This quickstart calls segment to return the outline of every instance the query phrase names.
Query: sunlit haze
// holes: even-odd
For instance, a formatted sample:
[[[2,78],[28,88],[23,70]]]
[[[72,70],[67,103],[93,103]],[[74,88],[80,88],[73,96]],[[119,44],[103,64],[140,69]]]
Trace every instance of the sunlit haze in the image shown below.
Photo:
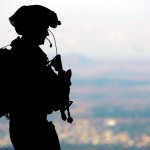
[[[62,146],[62,150],[70,149],[75,150],[146,150],[150,149],[150,58],[150,0],[0,0],[0,47],[10,44],[12,40],[18,36],[15,31],[14,27],[10,23],[8,19],[18,8],[24,5],[39,4],[47,7],[57,13],[58,17],[62,24],[55,29],[49,28],[55,36],[58,52],[61,56],[64,70],[71,68],[72,72],[70,94],[70,99],[74,101],[70,109],[74,120],[71,125],[61,120],[59,111],[48,116],[50,120],[54,120]],[[8,121],[4,118],[0,123],[0,148],[6,145],[11,146],[8,134],[9,130]],[[55,54],[55,44],[51,33],[48,37],[54,46],[49,49],[49,43],[46,39],[45,42],[41,47],[48,55],[51,60]]]
[[[19,7],[23,5],[38,4],[45,6],[52,10],[54,10],[57,14],[62,23],[62,25],[55,29],[51,29],[55,36],[57,42],[58,50],[62,55],[67,54],[80,54],[96,59],[133,59],[142,60],[149,59],[150,51],[150,43],[149,45],[150,37],[150,1],[146,0],[94,0],[90,1],[84,0],[77,0],[73,1],[67,0],[24,0],[15,0],[11,1],[7,0],[0,0],[0,16],[1,20],[0,27],[0,47],[4,46],[10,43],[17,35],[14,29],[10,24],[8,19]],[[46,45],[48,48],[48,43],[46,40],[44,48],[50,53],[55,49],[47,50]],[[52,42],[53,42],[53,38],[49,36]]]

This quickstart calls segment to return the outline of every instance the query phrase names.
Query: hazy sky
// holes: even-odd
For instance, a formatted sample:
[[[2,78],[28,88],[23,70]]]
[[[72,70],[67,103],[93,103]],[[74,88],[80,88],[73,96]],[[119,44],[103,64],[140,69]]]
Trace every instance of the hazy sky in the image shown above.
[[[64,54],[73,53],[79,53],[92,58],[102,59],[106,58],[125,59],[137,59],[142,60],[149,59],[150,53],[150,0],[10,0],[0,0],[0,47],[9,44],[13,39],[17,37],[14,29],[9,23],[8,19],[19,7],[23,5],[38,4],[45,6],[53,10],[57,13],[58,17],[62,22],[62,25],[55,29],[52,29],[53,32],[57,41],[57,45],[59,53]],[[48,43],[46,40],[44,49],[47,49]],[[50,36],[51,41],[53,42],[52,36]],[[50,52],[55,50],[52,48]]]

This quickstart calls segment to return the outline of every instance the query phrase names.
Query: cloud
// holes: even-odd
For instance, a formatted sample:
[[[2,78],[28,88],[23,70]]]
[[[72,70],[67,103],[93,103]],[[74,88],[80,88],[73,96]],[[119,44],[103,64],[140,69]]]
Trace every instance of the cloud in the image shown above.
[[[109,41],[116,42],[114,41],[120,42],[124,42],[128,41],[128,36],[123,33],[117,31],[113,31],[113,30],[109,32],[107,36],[107,38]]]
[[[75,41],[74,37],[67,37],[66,36],[65,41],[66,46],[67,46],[71,48],[76,46],[76,39]]]

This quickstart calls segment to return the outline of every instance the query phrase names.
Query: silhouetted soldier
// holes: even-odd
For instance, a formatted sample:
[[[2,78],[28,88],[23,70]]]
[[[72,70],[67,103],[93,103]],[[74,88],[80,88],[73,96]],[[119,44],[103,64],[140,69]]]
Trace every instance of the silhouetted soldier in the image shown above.
[[[47,115],[51,113],[52,111],[50,104],[50,100],[52,96],[57,95],[57,91],[52,90],[58,88],[55,87],[56,75],[51,67],[47,67],[49,61],[46,54],[42,51],[39,45],[44,44],[45,38],[49,35],[48,30],[49,26],[55,28],[62,23],[57,18],[56,13],[42,6],[38,5],[21,6],[9,19],[11,23],[15,28],[16,32],[20,35],[16,39],[11,42],[12,62],[10,65],[11,67],[11,74],[9,79],[9,89],[11,101],[11,105],[9,113],[10,123],[10,138],[15,150],[60,150],[60,146],[59,141],[54,125],[50,122],[47,121]]]

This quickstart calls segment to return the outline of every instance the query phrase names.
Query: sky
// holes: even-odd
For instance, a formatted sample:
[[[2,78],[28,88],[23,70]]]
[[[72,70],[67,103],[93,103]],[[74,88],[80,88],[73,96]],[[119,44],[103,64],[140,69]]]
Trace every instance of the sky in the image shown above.
[[[77,0],[73,1],[69,0],[9,0],[0,0],[0,47],[10,44],[10,42],[18,36],[13,28],[9,22],[8,18],[20,7],[23,5],[30,5],[37,4],[45,6],[57,13],[59,19],[62,23],[62,25],[55,29],[51,29],[51,30],[55,36],[57,44],[58,52],[63,55],[70,54],[77,54],[94,59],[127,59],[135,59],[141,61],[145,60],[149,60],[150,50],[150,8],[150,0]],[[55,46],[51,49],[48,48],[49,43],[46,40],[43,49],[48,53],[55,53]],[[49,37],[54,46],[54,41],[51,35]]]
[[[62,25],[55,29],[50,29],[55,36],[57,44],[58,51],[61,55],[82,56],[98,60],[118,60],[122,61],[135,60],[140,62],[149,61],[150,51],[150,0],[0,0],[0,47],[10,44],[12,40],[18,36],[15,31],[14,27],[10,23],[8,19],[11,15],[13,15],[18,8],[24,5],[30,5],[37,4],[42,5],[56,12],[60,21],[62,22]],[[120,88],[116,83],[111,86],[101,88],[101,81],[95,79],[94,77],[114,79],[122,79],[142,81],[144,80],[150,81],[149,70],[150,72],[150,67],[149,63],[145,65],[141,64],[121,63],[116,65],[111,63],[105,64],[100,63],[99,65],[93,64],[89,65],[88,62],[78,63],[81,60],[76,59],[73,65],[67,64],[66,68],[73,67],[73,78],[82,77],[89,80],[90,87],[88,87],[81,82],[82,86],[77,86],[76,80],[73,80],[72,91],[76,97],[74,102],[80,101],[80,94],[83,93],[84,97],[87,93],[92,95],[94,93],[96,97],[101,91],[111,99],[113,98],[109,96],[119,97],[122,94],[126,93],[131,90],[131,92],[135,91],[140,98],[146,96],[150,89],[149,85],[135,85],[134,89],[129,88],[125,89]],[[42,46],[43,50],[48,54],[55,53],[54,41],[50,34],[49,38],[53,44],[53,48],[50,49],[48,41]],[[97,84],[92,87],[91,83],[89,79],[94,79]],[[73,56],[69,58],[73,60]]]

